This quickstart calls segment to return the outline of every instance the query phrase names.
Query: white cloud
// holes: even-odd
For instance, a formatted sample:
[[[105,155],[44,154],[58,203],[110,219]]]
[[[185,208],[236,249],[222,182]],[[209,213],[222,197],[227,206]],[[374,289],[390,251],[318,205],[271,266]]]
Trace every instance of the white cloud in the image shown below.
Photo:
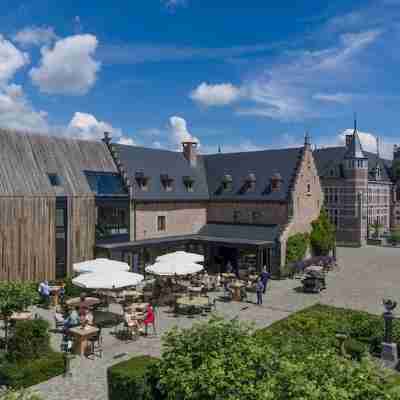
[[[121,140],[125,142],[127,141],[127,138],[123,136],[121,129],[115,128],[110,124],[106,122],[97,120],[95,116],[89,113],[75,112],[67,128],[67,134],[74,137],[86,140],[96,140],[100,139],[104,137],[104,132],[109,132],[115,142]]]
[[[47,132],[48,128],[47,119],[47,114],[42,111],[36,111],[29,102],[26,97],[21,86],[9,82],[18,70],[29,63],[29,55],[19,50],[9,41],[5,39],[0,34],[0,126],[6,128],[33,131],[33,130]]]
[[[241,89],[247,99],[256,104],[237,110],[240,115],[257,115],[282,120],[299,120],[320,116],[326,107],[344,103],[345,96],[336,96],[336,103],[331,95],[328,103],[328,96],[324,94],[340,87],[351,87],[354,82],[354,76],[360,71],[368,67],[359,62],[359,54],[378,39],[381,33],[379,30],[369,30],[364,32],[340,34],[338,44],[321,50],[297,52],[286,54],[283,60],[267,67],[264,72],[244,82]],[[346,96],[346,102],[350,101],[351,92]],[[320,104],[321,96],[324,96],[325,104]]]
[[[169,120],[170,137],[169,140],[172,145],[176,147],[180,150],[181,148],[181,143],[184,141],[194,141],[200,143],[198,139],[190,134],[187,128],[186,120],[180,117],[176,116],[172,116]]]
[[[214,85],[203,82],[195,89],[190,93],[190,97],[195,101],[206,106],[222,106],[233,103],[239,99],[241,92],[239,88],[235,86],[230,83],[223,83]]]
[[[351,102],[351,101],[354,97],[354,95],[345,93],[330,93],[332,94],[326,93],[317,93],[312,96],[313,100],[318,100],[328,102],[330,102],[342,104],[347,104]]]
[[[71,36],[57,41],[52,49],[45,47],[41,48],[42,58],[39,67],[31,68],[30,75],[34,84],[38,85],[42,92],[82,95],[86,93],[94,84],[96,80],[96,75],[100,68],[100,63],[93,58],[98,42],[95,36],[88,34]]]
[[[26,65],[30,62],[28,54],[17,49],[11,42],[7,40],[0,34],[0,84],[9,81],[13,77],[17,70]]]
[[[32,45],[37,46],[45,45],[49,45],[58,38],[53,28],[51,27],[42,27],[32,26],[30,27],[26,27],[18,32],[13,36],[13,40],[17,43],[23,46],[27,47]]]
[[[129,137],[123,136],[119,138],[118,143],[120,144],[134,146],[136,145],[135,141],[131,138]]]

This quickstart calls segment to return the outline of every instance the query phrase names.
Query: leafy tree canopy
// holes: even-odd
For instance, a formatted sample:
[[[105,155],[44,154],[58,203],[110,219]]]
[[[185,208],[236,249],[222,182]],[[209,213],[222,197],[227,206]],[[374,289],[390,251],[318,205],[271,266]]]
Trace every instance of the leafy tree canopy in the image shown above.
[[[310,240],[312,247],[314,251],[317,255],[328,255],[330,250],[334,249],[335,243],[335,229],[334,225],[330,222],[329,218],[325,209],[322,209],[320,215],[316,220],[312,222],[312,230],[310,236]]]

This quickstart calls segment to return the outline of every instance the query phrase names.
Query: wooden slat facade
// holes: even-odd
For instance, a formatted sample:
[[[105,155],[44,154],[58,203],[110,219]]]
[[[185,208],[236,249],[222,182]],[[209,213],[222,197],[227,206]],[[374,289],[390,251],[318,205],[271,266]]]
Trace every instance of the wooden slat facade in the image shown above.
[[[43,279],[55,279],[55,197],[25,197],[0,197],[0,280],[24,280],[35,281]]]
[[[77,197],[69,198],[67,210],[69,224],[68,225],[68,245],[67,268],[68,273],[72,273],[72,264],[78,262],[88,260],[94,258],[95,236],[96,217],[95,198],[93,197]]]
[[[54,279],[56,271],[56,233],[55,220],[57,199],[67,199],[67,245],[66,266],[67,272],[72,272],[72,263],[93,258],[95,239],[95,199],[85,175],[85,171],[118,173],[118,171],[105,144],[101,142],[86,141],[9,131],[0,128],[0,280],[31,280]],[[59,186],[51,186],[48,173],[59,175],[61,183]]]

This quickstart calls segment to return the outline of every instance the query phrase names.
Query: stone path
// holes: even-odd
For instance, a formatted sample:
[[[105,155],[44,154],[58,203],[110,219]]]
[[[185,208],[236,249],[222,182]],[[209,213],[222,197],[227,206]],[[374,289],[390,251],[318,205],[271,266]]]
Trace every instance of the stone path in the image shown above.
[[[235,317],[243,321],[252,321],[258,327],[264,327],[289,315],[294,312],[319,302],[326,304],[363,310],[378,314],[382,313],[381,297],[389,297],[400,300],[400,249],[367,247],[362,249],[341,248],[338,253],[340,261],[340,271],[330,273],[327,278],[327,289],[320,294],[306,294],[297,292],[295,288],[301,286],[301,281],[295,280],[271,281],[262,307],[249,303],[217,303],[217,313],[229,318]],[[111,365],[136,355],[144,355],[159,356],[161,351],[160,336],[174,326],[189,327],[198,319],[204,321],[205,317],[191,319],[184,317],[174,318],[164,309],[160,309],[158,319],[158,336],[154,337],[141,338],[134,342],[124,343],[112,336],[106,331],[104,335],[104,358],[92,360],[77,358],[72,361],[72,377],[56,377],[47,382],[37,385],[33,389],[41,393],[45,400],[108,400],[107,393],[106,370]],[[59,335],[52,335],[53,344],[57,349],[59,344]],[[51,315],[39,311],[43,316],[51,319]]]

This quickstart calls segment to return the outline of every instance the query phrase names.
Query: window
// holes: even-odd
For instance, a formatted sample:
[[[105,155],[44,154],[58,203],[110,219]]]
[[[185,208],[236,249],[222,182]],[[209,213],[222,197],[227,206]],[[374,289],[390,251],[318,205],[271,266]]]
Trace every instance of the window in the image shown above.
[[[309,184],[307,184],[307,193],[310,194],[311,192],[311,185]]]
[[[183,178],[183,182],[185,186],[187,192],[193,192],[194,190],[194,178],[193,178],[189,176],[184,176]]]
[[[53,186],[60,186],[61,184],[61,180],[59,176],[57,174],[49,173],[48,176],[50,183]]]
[[[158,216],[157,219],[157,230],[160,231],[165,231],[166,229],[166,217],[164,216]]]
[[[121,177],[115,173],[99,172],[85,171],[85,174],[92,192],[99,195],[104,194],[126,194]]]
[[[56,211],[55,219],[56,221],[56,227],[64,227],[64,222],[65,210],[61,208],[57,208]]]
[[[238,222],[240,217],[240,211],[236,210],[233,213],[233,220],[234,222]]]
[[[251,215],[251,219],[253,223],[255,223],[259,222],[260,218],[260,212],[256,211],[252,211]]]

